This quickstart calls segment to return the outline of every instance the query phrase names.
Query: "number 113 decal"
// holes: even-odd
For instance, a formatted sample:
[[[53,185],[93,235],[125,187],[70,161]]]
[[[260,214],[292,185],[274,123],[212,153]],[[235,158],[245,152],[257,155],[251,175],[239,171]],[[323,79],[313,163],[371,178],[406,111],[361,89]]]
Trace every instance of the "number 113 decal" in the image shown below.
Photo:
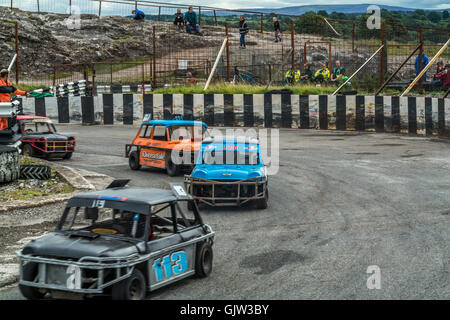
[[[180,274],[186,271],[188,266],[187,265],[187,261],[186,254],[183,250],[178,252],[175,252],[170,255],[165,256],[161,259],[156,259],[152,267],[155,272],[156,280],[159,281],[165,278],[170,278],[171,276]]]

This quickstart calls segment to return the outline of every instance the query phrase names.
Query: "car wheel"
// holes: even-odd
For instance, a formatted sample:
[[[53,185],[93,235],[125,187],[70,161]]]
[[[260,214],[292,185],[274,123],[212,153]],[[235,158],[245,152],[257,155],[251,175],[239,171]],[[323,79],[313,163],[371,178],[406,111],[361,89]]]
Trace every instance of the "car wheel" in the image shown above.
[[[23,155],[30,157],[33,157],[35,154],[34,148],[29,144],[24,144],[22,151],[23,151]]]
[[[266,209],[268,207],[268,203],[269,195],[268,188],[267,188],[265,193],[265,197],[261,199],[256,200],[256,205],[257,209]]]
[[[28,299],[31,300],[37,300],[42,299],[45,295],[45,293],[40,292],[38,288],[28,286],[19,284],[19,289],[23,296]],[[38,264],[36,263],[30,262],[23,266],[23,272],[22,276],[23,280],[28,281],[33,281],[35,278],[38,272]]]
[[[180,171],[180,166],[177,165],[173,163],[170,157],[169,155],[169,157],[166,164],[167,174],[170,176],[175,176],[179,175]]]
[[[198,277],[208,277],[212,270],[213,258],[213,251],[211,245],[207,242],[202,242],[204,243],[198,245],[197,249],[196,260],[195,270]]]
[[[135,151],[134,151],[130,153],[129,158],[129,165],[132,170],[138,170],[142,167],[141,166],[139,163],[139,157],[137,152]]]
[[[72,159],[71,158],[73,153],[72,152],[68,152],[64,155],[63,159],[66,160]]]
[[[145,298],[146,290],[146,282],[144,277],[141,271],[135,268],[131,275],[126,279],[112,286],[112,300],[142,300]]]

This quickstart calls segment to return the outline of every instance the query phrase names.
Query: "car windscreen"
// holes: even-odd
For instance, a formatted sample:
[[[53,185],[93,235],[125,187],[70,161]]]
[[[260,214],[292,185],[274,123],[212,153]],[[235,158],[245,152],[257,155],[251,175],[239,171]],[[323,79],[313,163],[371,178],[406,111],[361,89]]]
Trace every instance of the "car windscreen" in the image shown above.
[[[227,165],[259,165],[260,161],[258,149],[256,146],[252,145],[239,146],[237,145],[231,146],[229,149],[227,145],[209,145],[203,147],[201,153],[200,159],[202,164],[212,165],[216,164]]]
[[[206,128],[202,125],[174,125],[169,127],[170,134],[171,140],[175,140],[192,139],[196,141],[201,141],[204,137],[206,130]]]
[[[144,237],[145,230],[145,226],[148,220],[148,215],[127,211],[108,208],[78,208],[74,207],[69,209],[68,214],[64,220],[64,215],[61,222],[61,230],[66,231],[80,231],[89,232],[93,234],[126,237],[139,239]]]

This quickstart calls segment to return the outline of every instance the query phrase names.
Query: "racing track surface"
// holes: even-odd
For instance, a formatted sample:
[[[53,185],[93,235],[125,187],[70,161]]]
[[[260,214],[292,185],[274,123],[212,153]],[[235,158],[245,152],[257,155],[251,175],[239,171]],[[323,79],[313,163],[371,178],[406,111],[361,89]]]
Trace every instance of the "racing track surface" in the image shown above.
[[[213,273],[206,279],[187,279],[149,294],[150,299],[435,299],[450,299],[449,261],[450,227],[450,141],[441,139],[384,134],[287,129],[280,131],[280,169],[278,174],[269,178],[270,199],[268,209],[260,211],[250,207],[241,209],[203,209],[203,218],[216,232]],[[125,143],[129,143],[136,133],[136,127],[63,126],[58,124],[59,131],[77,135],[78,151],[66,165],[107,174],[117,178],[131,178],[134,186],[168,187],[166,181],[182,181],[182,177],[170,178],[162,171],[146,169],[136,172],[130,170],[123,155]],[[369,275],[365,272],[370,265],[380,266],[381,274],[381,289],[369,290],[366,285]],[[17,286],[0,292],[0,299],[22,299]]]

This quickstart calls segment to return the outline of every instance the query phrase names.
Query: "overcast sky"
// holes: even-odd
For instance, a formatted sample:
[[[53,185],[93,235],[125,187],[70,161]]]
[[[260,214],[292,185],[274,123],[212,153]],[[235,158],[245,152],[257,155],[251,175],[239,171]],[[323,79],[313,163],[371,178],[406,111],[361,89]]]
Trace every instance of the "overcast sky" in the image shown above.
[[[433,9],[450,9],[450,0],[428,0],[424,1],[402,0],[377,0],[369,2],[364,0],[308,0],[304,1],[288,0],[257,0],[253,1],[231,0],[161,0],[165,2],[180,3],[185,4],[212,6],[222,8],[236,9],[261,8],[277,8],[293,6],[310,5],[365,4],[380,4],[412,8]],[[39,0],[41,11],[64,13],[68,10],[68,6],[69,0]],[[134,6],[134,1],[130,1],[130,5],[121,5],[104,2],[102,4],[102,15],[114,14],[125,15],[129,14]],[[98,2],[87,0],[72,0],[72,6],[80,6],[82,13],[98,14]],[[24,10],[37,11],[37,0],[14,0],[14,6]],[[10,6],[10,0],[0,0],[0,5],[5,6]],[[158,9],[146,7],[146,11],[155,11]]]

